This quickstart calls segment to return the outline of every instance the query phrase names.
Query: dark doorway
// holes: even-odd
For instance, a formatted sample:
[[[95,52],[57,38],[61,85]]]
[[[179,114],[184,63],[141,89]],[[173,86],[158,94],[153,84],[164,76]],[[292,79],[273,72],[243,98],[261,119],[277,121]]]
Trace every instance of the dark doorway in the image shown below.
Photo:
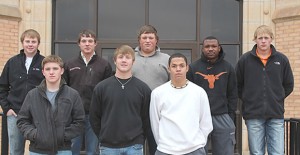
[[[242,1],[232,0],[158,0],[122,0],[124,1],[115,0],[53,0],[53,15],[52,54],[60,55],[65,61],[79,54],[79,48],[77,44],[77,36],[80,31],[84,29],[91,29],[97,33],[98,41],[97,52],[110,62],[113,67],[114,64],[112,58],[114,49],[123,44],[127,44],[133,47],[137,47],[137,31],[142,25],[151,24],[157,28],[159,37],[159,44],[161,51],[170,54],[176,52],[180,52],[187,56],[189,62],[194,61],[200,57],[200,52],[203,39],[208,36],[216,36],[220,41],[226,54],[225,59],[235,66],[241,52],[242,38],[241,34],[242,30]],[[236,154],[241,154],[242,144],[241,137],[242,119],[239,111],[237,111],[236,123],[237,129],[237,137]]]

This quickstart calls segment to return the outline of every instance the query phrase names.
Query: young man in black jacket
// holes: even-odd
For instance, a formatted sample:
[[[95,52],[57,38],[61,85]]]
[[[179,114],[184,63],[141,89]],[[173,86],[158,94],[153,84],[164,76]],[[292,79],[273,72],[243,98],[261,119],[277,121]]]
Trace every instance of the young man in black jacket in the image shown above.
[[[30,141],[30,145],[29,150],[31,155],[42,155],[46,154],[53,155],[72,155],[71,148],[71,139],[81,134],[84,129],[84,111],[81,99],[77,91],[66,85],[65,81],[61,76],[64,71],[62,58],[54,55],[46,57],[42,62],[42,71],[45,78],[38,87],[33,89],[27,94],[18,116],[17,125],[25,138]]]
[[[22,135],[16,125],[17,118],[16,118],[23,103],[25,97],[29,91],[39,85],[44,78],[42,71],[41,63],[44,57],[45,56],[40,55],[38,48],[40,44],[40,34],[36,31],[32,29],[27,29],[29,30],[24,31],[20,38],[23,48],[20,53],[16,55],[9,59],[5,65],[0,78],[0,101],[3,112],[7,118],[8,135],[9,143],[9,150],[10,154],[15,155],[24,155],[25,141]]]
[[[65,63],[65,70],[64,77],[68,85],[78,91],[80,95],[83,102],[85,113],[85,130],[83,134],[77,137],[72,140],[72,151],[73,155],[80,155],[81,148],[83,140],[85,140],[85,147],[86,155],[92,155],[96,154],[98,142],[97,136],[96,136],[91,127],[89,120],[89,111],[91,102],[92,94],[94,87],[101,81],[111,76],[112,74],[112,69],[109,63],[94,51],[97,45],[97,39],[95,33],[90,30],[84,30],[79,33],[78,40],[78,46],[80,47],[80,51],[76,57]]]
[[[225,54],[217,38],[210,36],[203,40],[202,55],[200,59],[190,64],[189,71],[187,74],[187,78],[191,81],[204,88],[208,95],[209,99],[213,125],[213,130],[210,135],[208,140],[211,141],[212,151],[213,155],[234,155],[235,135],[235,126],[234,121],[235,113],[237,106],[238,97],[237,90],[237,83],[236,78],[235,71],[231,64],[224,59]],[[206,145],[206,152],[208,148]]]
[[[253,46],[252,50],[242,55],[237,63],[236,70],[238,85],[238,92],[239,96],[242,101],[242,114],[246,124],[248,132],[248,141],[250,154],[265,154],[265,149],[267,146],[268,154],[284,155],[284,99],[293,91],[294,83],[293,73],[287,57],[283,54],[275,49],[275,48],[271,43],[274,37],[274,36],[270,27],[265,25],[261,25],[256,30],[254,34],[254,40],[256,44]]]

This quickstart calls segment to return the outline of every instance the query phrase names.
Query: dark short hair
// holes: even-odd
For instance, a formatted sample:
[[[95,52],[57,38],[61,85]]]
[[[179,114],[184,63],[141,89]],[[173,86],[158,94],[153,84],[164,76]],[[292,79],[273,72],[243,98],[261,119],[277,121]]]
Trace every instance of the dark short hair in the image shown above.
[[[154,26],[150,25],[145,25],[141,27],[138,33],[138,39],[139,41],[142,34],[154,33],[155,36],[158,41],[159,39],[156,28]]]
[[[78,36],[78,41],[76,42],[80,43],[82,37],[88,37],[93,38],[95,43],[97,42],[96,37],[96,35],[92,30],[86,29],[82,31],[81,31]]]
[[[175,58],[183,58],[187,65],[187,59],[183,54],[179,53],[174,53],[176,54],[173,54],[169,57],[168,64],[170,67],[171,61],[174,57]]]
[[[207,36],[209,37],[204,38],[202,43],[203,45],[205,41],[208,40],[217,40],[218,44],[220,44],[218,39],[216,37],[212,36]]]

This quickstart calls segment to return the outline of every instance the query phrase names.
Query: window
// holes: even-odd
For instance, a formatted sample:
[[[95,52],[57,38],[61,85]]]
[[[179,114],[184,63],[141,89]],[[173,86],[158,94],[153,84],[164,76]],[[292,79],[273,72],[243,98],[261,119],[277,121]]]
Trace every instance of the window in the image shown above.
[[[235,66],[241,52],[241,10],[242,2],[234,0],[153,0],[133,0],[129,1],[109,0],[53,0],[53,22],[54,20],[52,49],[53,53],[62,57],[65,61],[73,57],[78,56],[80,50],[77,44],[78,33],[84,29],[91,29],[97,34],[98,40],[97,53],[110,62],[114,68],[114,64],[112,58],[113,53],[116,48],[123,44],[127,44],[134,48],[138,45],[137,34],[138,30],[142,25],[149,24],[155,26],[158,31],[159,39],[159,45],[162,52],[170,54],[176,52],[180,52],[187,56],[189,63],[198,59],[201,55],[202,40],[208,36],[214,36],[218,38],[226,54],[225,59]],[[241,136],[237,137],[237,147],[236,152],[241,154]],[[241,135],[241,116],[237,115],[238,121],[237,134]]]

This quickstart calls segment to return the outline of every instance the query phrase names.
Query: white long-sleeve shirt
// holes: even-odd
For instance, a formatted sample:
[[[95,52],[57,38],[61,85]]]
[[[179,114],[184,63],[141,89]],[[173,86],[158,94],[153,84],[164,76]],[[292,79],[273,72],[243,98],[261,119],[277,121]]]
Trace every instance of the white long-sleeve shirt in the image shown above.
[[[153,90],[151,95],[150,110],[150,114],[151,126],[153,133],[155,139],[158,146],[157,149],[163,153],[172,154],[186,154],[194,151],[206,145],[208,135],[213,129],[210,110],[208,98],[205,90],[190,81],[185,88],[177,89],[172,87],[170,81]]]

